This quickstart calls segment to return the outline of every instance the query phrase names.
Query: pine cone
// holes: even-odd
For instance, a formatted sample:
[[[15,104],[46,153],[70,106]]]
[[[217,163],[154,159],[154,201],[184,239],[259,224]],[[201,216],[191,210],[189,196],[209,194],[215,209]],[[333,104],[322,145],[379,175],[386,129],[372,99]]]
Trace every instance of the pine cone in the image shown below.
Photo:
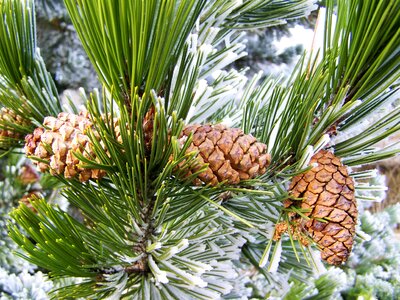
[[[143,129],[145,145],[147,150],[149,151],[151,148],[153,136],[154,122],[155,111],[155,107],[153,105],[147,112],[144,118],[143,123]]]
[[[321,249],[321,257],[330,264],[338,265],[347,260],[352,248],[357,218],[357,211],[353,179],[349,176],[347,168],[341,163],[339,158],[335,156],[330,152],[321,150],[312,157],[310,163],[317,163],[318,165],[310,170],[293,178],[289,188],[293,197],[298,198],[304,198],[301,202],[301,209],[306,210],[305,215],[310,217],[309,221],[304,220],[299,224],[300,230],[306,230],[311,237]],[[287,207],[295,204],[300,201],[290,200],[285,203]]]
[[[190,125],[183,129],[181,140],[182,145],[191,132],[193,135],[192,143],[185,152],[200,151],[195,159],[195,163],[190,166],[190,171],[185,175],[188,176],[198,171],[206,164],[208,164],[206,170],[199,174],[194,184],[208,184],[215,185],[226,180],[228,184],[237,184],[242,180],[254,178],[265,173],[267,168],[270,163],[270,155],[266,153],[266,145],[257,141],[253,136],[244,134],[242,130],[235,128],[227,128],[222,125]]]
[[[20,170],[19,179],[23,185],[33,184],[39,181],[40,177],[38,173],[34,169],[31,165],[26,164],[22,166],[22,167]]]
[[[113,118],[113,125],[115,137],[118,143],[122,144],[123,140],[122,142],[121,130],[120,121],[118,118]],[[127,124],[126,123],[125,127],[128,134],[128,135],[130,134],[129,125]],[[107,153],[108,155],[108,150],[106,149],[105,149]]]
[[[36,190],[34,191],[29,192],[25,195],[18,201],[20,203],[18,204],[23,204],[27,206],[32,212],[37,213],[37,210],[33,207],[31,203],[32,201],[36,201],[39,198],[43,197],[40,192]]]
[[[83,168],[84,163],[75,156],[73,152],[79,152],[85,157],[91,159],[95,159],[90,140],[86,134],[88,129],[92,128],[92,124],[88,117],[88,113],[81,113],[78,115],[62,112],[56,117],[46,117],[44,121],[45,128],[36,128],[33,133],[26,136],[25,141],[26,141],[25,148],[26,155],[38,157],[40,161],[33,161],[42,173],[49,169],[51,174],[55,174],[64,175],[65,178],[72,178],[77,176],[81,182],[91,179],[101,179],[105,174],[105,170]]]
[[[144,117],[142,125],[144,137],[145,146],[147,151],[150,151],[152,145],[153,133],[153,125],[155,112],[155,108],[153,105],[147,112],[145,116]],[[113,118],[113,124],[115,136],[117,141],[122,144],[123,143],[121,133],[121,128],[120,119],[116,118]],[[129,135],[130,133],[129,124],[126,124],[125,127],[128,134]],[[106,121],[104,117],[103,119],[105,121]]]
[[[12,128],[7,126],[7,123],[10,123],[23,126],[28,126],[29,122],[21,117],[21,116],[16,114],[13,110],[3,107],[2,107],[0,111],[0,124],[2,124],[2,127],[0,129],[0,139],[5,138],[11,138],[18,139],[22,138],[22,137],[21,133],[17,132]]]

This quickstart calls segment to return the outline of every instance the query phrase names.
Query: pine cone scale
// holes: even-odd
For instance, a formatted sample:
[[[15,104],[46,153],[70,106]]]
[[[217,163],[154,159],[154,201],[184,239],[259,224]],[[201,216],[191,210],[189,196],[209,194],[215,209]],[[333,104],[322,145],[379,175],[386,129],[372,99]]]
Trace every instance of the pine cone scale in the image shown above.
[[[236,165],[240,163],[240,162],[243,158],[244,153],[240,146],[237,143],[233,145],[231,150],[229,153],[229,159]]]
[[[311,206],[312,205],[314,205],[317,201],[319,197],[318,196],[318,195],[313,193],[309,191],[306,191],[304,195],[304,203],[305,203]],[[326,205],[325,203],[321,201],[321,204]]]
[[[206,159],[208,159],[210,155],[211,155],[214,150],[214,145],[211,140],[207,138],[201,145],[200,144],[198,148],[199,150],[201,155]]]

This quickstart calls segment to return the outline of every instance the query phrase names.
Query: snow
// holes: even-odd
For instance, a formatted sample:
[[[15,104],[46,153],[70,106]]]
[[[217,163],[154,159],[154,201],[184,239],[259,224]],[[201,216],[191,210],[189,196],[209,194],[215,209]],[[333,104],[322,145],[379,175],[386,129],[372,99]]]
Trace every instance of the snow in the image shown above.
[[[290,35],[291,36],[286,36],[282,38],[274,44],[278,50],[277,55],[281,54],[282,53],[288,48],[299,44],[303,45],[305,49],[310,49],[313,39],[314,35],[314,31],[311,29],[307,29],[300,25],[295,25],[295,27],[289,29]]]

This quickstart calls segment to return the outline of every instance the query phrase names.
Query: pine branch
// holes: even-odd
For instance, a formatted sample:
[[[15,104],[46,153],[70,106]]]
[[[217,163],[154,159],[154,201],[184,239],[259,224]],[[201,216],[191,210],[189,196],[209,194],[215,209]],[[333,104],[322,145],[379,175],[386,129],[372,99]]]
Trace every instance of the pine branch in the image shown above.
[[[246,29],[263,28],[269,26],[273,26],[285,24],[287,20],[303,17],[308,15],[316,7],[313,7],[313,1],[301,1],[297,0],[291,1],[283,1],[277,0],[261,1],[255,0],[257,1],[245,1],[231,13],[227,19],[227,27],[238,29]]]
[[[0,4],[0,11],[3,21],[0,25],[0,38],[3,42],[3,47],[0,48],[0,104],[10,109],[23,120],[19,127],[14,126],[13,130],[23,136],[28,132],[32,131],[34,127],[33,123],[40,124],[47,115],[56,115],[61,111],[61,107],[55,85],[49,73],[47,72],[39,51],[36,47],[36,28],[34,12],[34,2],[30,0],[20,1],[5,0]],[[8,122],[0,122],[2,127],[6,128],[11,126]],[[16,146],[20,145],[20,139],[13,142],[10,146]]]
[[[57,181],[62,184],[64,197],[81,211],[84,220],[80,221],[42,199],[31,199],[33,209],[21,204],[11,215],[21,227],[9,222],[10,235],[25,252],[20,255],[29,261],[49,270],[54,278],[81,277],[83,282],[64,287],[54,293],[54,297],[204,299],[216,298],[230,293],[242,261],[247,268],[251,265],[271,285],[279,285],[292,280],[304,280],[316,264],[311,250],[296,242],[294,234],[274,242],[275,224],[282,219],[288,221],[289,211],[310,219],[301,208],[283,208],[282,201],[295,197],[287,191],[287,182],[295,175],[310,170],[309,162],[315,151],[333,146],[349,165],[386,157],[398,151],[389,147],[383,152],[377,152],[370,147],[399,129],[396,109],[383,115],[380,121],[368,127],[364,134],[334,141],[334,134],[345,128],[342,120],[350,121],[359,111],[364,117],[385,102],[391,102],[398,88],[394,84],[390,93],[384,90],[396,81],[397,58],[393,57],[396,33],[391,32],[385,39],[388,48],[374,39],[370,44],[384,47],[382,56],[369,49],[364,57],[352,48],[369,44],[353,24],[344,21],[360,12],[350,1],[339,1],[340,20],[334,34],[330,33],[328,27],[333,21],[333,3],[328,3],[325,39],[341,43],[326,42],[321,59],[304,55],[290,78],[285,80],[268,78],[260,83],[261,73],[248,82],[243,71],[220,71],[244,53],[240,29],[275,23],[278,15],[289,17],[303,15],[309,7],[309,1],[180,1],[65,1],[74,24],[104,86],[102,94],[95,90],[87,99],[90,126],[70,137],[60,135],[69,142],[80,134],[90,138],[89,149],[79,149],[68,154],[84,169],[101,170],[106,174],[102,179],[82,182],[64,177],[62,172],[53,172]],[[194,186],[193,181],[209,166],[205,163],[189,175],[188,171],[201,151],[187,151],[196,138],[181,134],[184,122],[202,122],[225,121],[237,125],[266,143],[274,161],[268,172],[256,179],[243,180],[237,185],[223,183]],[[46,79],[43,65],[36,64],[43,77],[21,78],[24,95],[45,103],[49,96],[36,86],[52,86]],[[367,29],[388,12],[377,2],[370,2],[378,8],[372,18],[364,11],[362,28]],[[41,143],[42,148],[51,154],[56,163],[66,163],[66,158],[45,143]],[[39,106],[34,112],[38,121],[43,112]],[[385,23],[392,29],[399,16],[393,12],[396,21]],[[9,92],[8,99],[20,97],[18,93]],[[370,95],[360,103],[355,97]],[[11,64],[9,70],[12,77],[16,69]],[[1,80],[4,85],[11,81],[5,77]],[[52,97],[54,113],[58,106]],[[381,77],[377,71],[389,72]],[[346,37],[342,39],[341,32],[349,33]],[[371,93],[372,86],[380,92]],[[329,291],[322,283],[322,290]]]
[[[216,233],[213,229],[219,226],[213,222],[208,226],[197,226],[202,210],[212,195],[218,193],[218,188],[211,189],[206,186],[194,189],[188,185],[196,175],[182,182],[172,176],[172,170],[183,160],[187,161],[180,167],[184,170],[196,153],[184,154],[191,141],[190,136],[182,148],[176,142],[183,125],[171,116],[170,123],[164,113],[165,109],[161,104],[155,107],[153,126],[154,132],[165,132],[164,140],[160,140],[162,146],[157,149],[153,148],[150,154],[146,149],[142,121],[136,123],[122,104],[118,108],[118,115],[114,116],[113,106],[115,102],[109,95],[99,99],[99,95],[93,93],[89,106],[94,127],[90,135],[97,161],[91,161],[82,155],[76,154],[90,168],[106,169],[108,178],[100,181],[83,184],[77,181],[58,178],[65,184],[64,195],[75,206],[80,208],[87,221],[83,225],[41,200],[32,204],[38,212],[37,216],[24,206],[15,211],[14,216],[35,242],[29,242],[16,226],[10,226],[13,239],[27,250],[29,255],[24,257],[34,263],[52,271],[53,276],[78,276],[77,269],[84,269],[83,275],[87,278],[82,286],[73,291],[74,295],[86,295],[82,288],[95,283],[102,288],[97,289],[97,295],[108,295],[128,292],[143,276],[153,276],[158,281],[169,286],[188,286],[187,293],[218,295],[209,284],[211,289],[190,291],[195,286],[205,287],[207,283],[197,274],[198,266],[209,259],[197,253],[195,257],[177,257],[175,249],[186,248],[188,240],[193,240],[193,248],[205,239],[211,243],[215,239],[219,240],[221,235],[234,234],[230,226],[226,226],[226,230]],[[143,100],[138,98],[136,103],[134,120],[143,120],[145,114]],[[120,126],[120,135],[116,136],[115,116],[124,126]],[[176,207],[192,206],[198,201],[198,208],[182,211]],[[213,252],[212,260],[220,260],[217,255],[223,250]],[[235,252],[239,251],[239,241],[233,240]],[[68,288],[59,292],[63,295],[72,293]],[[64,270],[58,270],[63,263],[71,266]],[[217,241],[216,249],[224,247],[225,242],[220,245]],[[52,253],[55,258],[49,260],[45,258]],[[104,113],[100,108],[99,103],[104,103]],[[214,283],[221,292],[225,289]],[[180,211],[180,216],[169,217]],[[182,192],[187,194],[189,199],[182,196]],[[119,285],[123,286],[122,290],[116,289]],[[213,272],[209,272],[211,277],[216,276]],[[169,122],[171,130],[166,129]],[[204,266],[206,272],[210,266]],[[169,157],[174,153],[173,160]],[[58,249],[61,243],[62,250]]]
[[[400,34],[399,25],[400,16],[399,11],[400,7],[398,1],[371,1],[367,3],[338,1],[338,17],[335,30],[331,32],[326,31],[324,53],[330,53],[341,58],[337,66],[336,72],[332,72],[332,86],[333,90],[349,85],[351,89],[346,97],[346,102],[356,99],[370,99],[376,97],[399,78],[398,66],[400,62],[398,55],[398,38]],[[332,20],[328,18],[326,28],[332,25]],[[327,6],[333,5],[333,1],[328,1]],[[351,14],[344,14],[347,10]]]
[[[187,1],[183,2],[175,1],[159,3],[155,1],[137,2],[126,1],[118,2],[106,2],[66,1],[66,5],[74,25],[80,37],[84,47],[96,70],[102,82],[118,101],[125,104],[128,108],[132,106],[136,94],[150,96],[150,92],[153,88],[158,94],[162,94],[164,90],[168,88],[168,80],[173,67],[176,63],[179,55],[182,51],[186,39],[192,29],[205,1]]]
[[[255,266],[258,270],[266,279],[273,286],[277,279],[281,278],[278,274],[285,276],[292,272],[291,277],[292,279],[299,280],[306,283],[306,278],[310,275],[312,271],[312,267],[308,265],[307,261],[303,257],[300,263],[297,258],[294,254],[292,246],[290,241],[285,241],[282,246],[284,250],[282,252],[277,259],[278,260],[279,268],[277,272],[275,268],[273,272],[271,272],[265,267],[260,267],[259,262],[261,259],[262,254],[264,250],[264,246],[263,242],[259,243],[262,239],[256,243],[246,243],[246,244],[243,250],[244,256],[248,261],[251,265]],[[295,268],[294,266],[301,264],[301,268]]]
[[[365,15],[362,24],[366,29],[362,31],[354,23],[348,24],[345,20],[339,19],[335,31],[326,30],[325,35],[326,44],[323,53],[324,57],[319,61],[312,58],[299,63],[291,78],[286,82],[278,85],[268,78],[259,88],[265,89],[269,86],[274,87],[270,93],[268,101],[255,90],[253,98],[241,105],[246,108],[243,120],[247,130],[267,143],[272,152],[273,162],[284,161],[291,164],[299,160],[309,146],[318,146],[325,133],[334,138],[338,131],[349,129],[354,130],[354,126],[360,126],[359,121],[363,118],[369,116],[385,103],[390,103],[399,88],[394,85],[391,91],[384,90],[399,79],[395,71],[400,62],[391,53],[396,53],[398,45],[396,28],[384,36],[388,44],[380,43],[381,39],[373,39],[371,43],[377,43],[377,47],[384,47],[387,54],[376,61],[366,54],[364,62],[354,57],[350,59],[346,53],[350,51],[355,55],[355,49],[359,49],[361,43],[370,42],[365,39],[364,31],[375,27],[373,22],[386,17],[391,8],[386,9],[379,3],[368,2],[369,11],[374,12],[373,16]],[[357,148],[359,153],[399,130],[393,113],[382,117],[382,121],[377,125],[372,125],[357,137],[348,137],[346,145],[358,145],[357,147],[342,149],[345,145],[344,141],[337,143],[333,140],[332,144],[337,146],[337,153],[342,156],[351,156]],[[366,99],[356,100],[355,96],[362,96],[359,87],[359,80],[367,80],[364,76],[362,69],[368,70],[370,80],[375,77],[377,82],[381,82],[381,86],[374,85],[374,93],[370,89],[365,90]],[[343,1],[339,3],[340,17],[352,19],[352,14],[358,14],[354,18],[359,18],[358,9],[350,3]],[[333,4],[329,2],[327,15],[326,28],[331,28],[333,18]],[[358,67],[357,74],[345,70],[357,62],[366,64]],[[382,64],[389,67],[381,73],[376,66],[378,62],[385,59],[389,62]],[[383,155],[370,156],[369,161],[392,155],[397,152],[393,150]],[[352,39],[348,39],[340,33],[353,31],[353,25],[357,27],[352,34]],[[346,84],[336,78],[350,77],[355,76],[350,80],[345,80]],[[394,16],[386,22],[392,23],[400,19]],[[376,48],[368,44],[368,49],[373,52]],[[259,116],[254,120],[252,112]],[[383,14],[381,18],[374,14]],[[377,8],[370,8],[376,4]],[[365,81],[364,87],[369,84]],[[264,109],[257,109],[264,106]],[[289,155],[291,159],[287,160]]]
[[[92,282],[104,287],[96,289],[97,295],[116,293],[120,295],[125,294],[124,290],[138,291],[145,287],[139,286],[133,290],[124,288],[120,290],[115,289],[116,283],[122,284],[122,279],[124,286],[133,286],[136,277],[146,271],[138,260],[133,260],[129,263],[132,252],[139,244],[135,244],[124,249],[122,241],[114,240],[118,236],[111,229],[99,223],[92,227],[85,227],[41,200],[32,204],[38,212],[38,216],[25,207],[21,207],[13,213],[13,217],[18,219],[20,224],[28,231],[35,244],[30,243],[18,233],[16,227],[10,225],[11,237],[28,251],[29,256],[25,258],[52,271],[52,276],[68,275],[87,277],[90,281],[84,282],[83,286],[87,288]],[[201,290],[196,288],[187,290],[181,290],[180,293],[192,293],[198,297],[206,295],[217,295],[211,290],[216,289],[223,293],[223,288],[215,281],[214,276],[224,276],[221,271],[213,272],[207,264],[212,263],[217,269],[217,264],[229,264],[227,258],[220,255],[222,251],[226,252],[227,257],[231,257],[230,252],[238,253],[240,244],[244,242],[229,235],[233,233],[228,225],[224,230],[217,232],[211,228],[220,228],[217,223],[221,215],[214,212],[212,218],[208,214],[209,225],[199,226],[195,224],[203,224],[202,214],[198,214],[194,219],[185,221],[185,230],[173,230],[174,222],[165,223],[169,230],[165,226],[157,239],[152,230],[152,244],[146,243],[146,252],[148,256],[150,270],[155,278],[165,284],[166,288],[172,291],[184,283],[194,286],[199,285],[205,287],[206,283],[194,275],[202,269],[208,276],[203,278],[210,283],[210,289]],[[118,260],[125,260],[125,267],[121,271],[118,267],[119,263],[113,261],[112,257]],[[74,295],[84,296],[84,290],[77,286],[74,291]],[[38,228],[27,227],[31,218],[35,218]],[[200,247],[205,241],[214,245],[206,251]],[[69,220],[69,227],[62,226],[62,217]],[[70,295],[68,289],[58,291],[59,295]],[[60,264],[68,264],[68,269],[60,270]],[[49,261],[45,253],[52,254],[53,259]],[[90,261],[90,257],[96,257],[96,261]],[[81,275],[76,274],[77,270],[81,270]]]

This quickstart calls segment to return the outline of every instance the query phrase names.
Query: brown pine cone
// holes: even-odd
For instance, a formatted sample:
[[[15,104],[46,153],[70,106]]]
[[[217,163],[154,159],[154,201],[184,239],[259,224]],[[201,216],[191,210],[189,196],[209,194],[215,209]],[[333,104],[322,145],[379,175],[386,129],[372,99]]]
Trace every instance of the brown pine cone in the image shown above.
[[[145,145],[147,150],[149,151],[151,148],[153,136],[155,109],[155,108],[153,105],[147,112],[144,118],[143,123],[143,129]]]
[[[31,201],[35,201],[40,198],[42,197],[40,191],[35,190],[30,192],[29,192],[25,195],[18,201],[20,203],[18,204],[23,204],[27,206],[32,212],[37,213],[36,209],[32,206]]]
[[[39,181],[40,177],[38,173],[34,169],[31,165],[25,164],[25,166],[24,164],[20,170],[20,173],[18,177],[22,184],[26,185],[35,183]]]
[[[55,174],[64,175],[65,178],[72,178],[77,176],[81,182],[91,179],[101,179],[105,174],[105,170],[83,168],[84,163],[75,156],[74,152],[80,153],[85,157],[91,159],[95,159],[90,140],[86,131],[93,127],[87,113],[81,113],[78,115],[62,112],[56,117],[46,117],[44,121],[45,128],[40,127],[35,129],[33,133],[26,136],[25,152],[27,156],[35,156],[41,161],[33,160],[33,163],[36,164],[41,172],[49,170],[51,174]]]
[[[121,145],[123,141],[122,140],[121,131],[120,120],[117,118],[113,118],[113,126],[116,139]],[[128,124],[126,124],[125,127],[128,134],[129,136],[130,132]],[[106,152],[108,153],[107,149]]]
[[[185,176],[189,176],[202,168],[204,164],[208,164],[206,170],[199,174],[194,184],[208,184],[215,185],[226,180],[228,184],[237,184],[242,180],[254,178],[265,173],[268,166],[269,166],[271,157],[266,151],[266,145],[257,141],[253,136],[244,134],[241,129],[233,128],[228,128],[222,125],[190,125],[183,129],[181,140],[182,144],[190,134],[193,133],[192,143],[188,148],[186,152],[199,151],[195,159],[195,163],[190,166],[190,170]]]
[[[284,203],[286,207],[293,205],[300,205],[301,209],[305,210],[304,214],[311,218],[308,221],[303,219],[299,226],[299,230],[305,230],[321,249],[321,257],[330,264],[338,265],[347,260],[350,254],[352,248],[358,214],[357,209],[354,188],[354,180],[349,176],[347,168],[341,163],[339,158],[335,156],[329,151],[321,150],[312,157],[310,164],[316,163],[317,166],[306,172],[294,177],[289,187],[291,194],[294,198],[303,198],[302,201],[289,200]]]
[[[8,126],[7,127],[7,123],[10,123],[23,126],[29,126],[30,122],[18,115],[12,110],[4,107],[2,107],[0,111],[0,123],[3,127],[0,127],[0,139],[5,138],[10,138],[19,139],[23,137],[21,133],[17,132],[12,128]]]

